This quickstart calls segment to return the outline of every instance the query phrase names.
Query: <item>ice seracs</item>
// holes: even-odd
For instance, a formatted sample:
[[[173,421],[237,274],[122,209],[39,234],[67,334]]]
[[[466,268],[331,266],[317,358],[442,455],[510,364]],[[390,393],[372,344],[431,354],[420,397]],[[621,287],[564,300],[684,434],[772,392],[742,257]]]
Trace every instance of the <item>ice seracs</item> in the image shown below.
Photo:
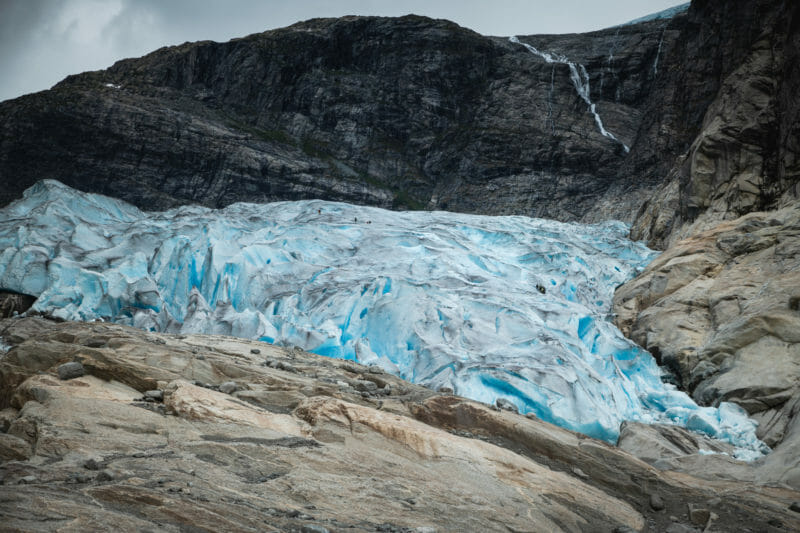
[[[106,319],[157,331],[218,333],[301,347],[323,355],[376,364],[407,379],[435,387],[451,387],[459,394],[489,403],[503,399],[546,420],[613,442],[623,420],[678,423],[739,445],[742,456],[756,456],[763,448],[743,410],[727,403],[717,408],[699,408],[688,396],[661,382],[661,371],[650,354],[628,341],[607,319],[614,288],[643,268],[656,253],[626,238],[628,228],[618,221],[595,225],[568,224],[524,217],[492,217],[439,212],[400,212],[321,201],[280,202],[266,205],[236,204],[220,210],[188,206],[161,213],[145,213],[121,201],[76,191],[51,180],[31,187],[20,200],[0,211],[0,287],[39,296],[33,308],[68,320]]]

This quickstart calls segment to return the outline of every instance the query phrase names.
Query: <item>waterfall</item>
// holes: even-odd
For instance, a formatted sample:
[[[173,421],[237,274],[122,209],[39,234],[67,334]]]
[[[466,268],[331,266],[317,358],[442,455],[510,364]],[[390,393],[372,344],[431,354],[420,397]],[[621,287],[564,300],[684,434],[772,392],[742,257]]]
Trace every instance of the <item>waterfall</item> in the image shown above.
[[[516,36],[512,36],[509,40],[514,43],[522,45],[532,53],[542,58],[548,63],[555,63],[567,65],[570,71],[570,78],[579,96],[584,100],[593,116],[601,134],[606,137],[609,138],[622,145],[626,153],[630,151],[629,147],[621,141],[613,134],[606,130],[600,117],[596,109],[596,105],[591,101],[590,94],[589,76],[584,66],[571,61],[566,57],[562,55],[543,52],[528,44],[521,42]]]
[[[551,80],[550,89],[548,95],[548,114],[547,121],[550,126],[552,134],[555,134],[555,123],[553,115],[553,103],[552,103],[554,92],[555,63],[553,65],[551,71]]]
[[[658,71],[658,64],[661,51],[663,43],[664,35],[666,30],[666,26],[662,30],[660,39],[658,45],[656,57],[653,66],[653,75],[657,77]]]

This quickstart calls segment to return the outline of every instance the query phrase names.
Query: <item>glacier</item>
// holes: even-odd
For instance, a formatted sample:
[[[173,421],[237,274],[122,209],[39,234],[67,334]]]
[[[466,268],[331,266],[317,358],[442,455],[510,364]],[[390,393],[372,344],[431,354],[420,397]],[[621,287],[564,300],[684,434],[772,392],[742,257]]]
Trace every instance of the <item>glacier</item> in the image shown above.
[[[622,420],[676,424],[734,444],[739,458],[754,459],[769,450],[755,436],[755,425],[741,408],[725,402],[718,408],[697,406],[688,395],[661,381],[662,372],[651,355],[624,337],[609,319],[614,288],[637,274],[657,253],[627,238],[628,227],[622,222],[582,225],[516,216],[494,217],[441,212],[399,212],[318,200],[259,205],[239,203],[217,210],[192,205],[149,214],[119,200],[76,191],[56,181],[43,180],[26,191],[23,198],[0,210],[0,288],[38,296],[32,310],[69,320],[108,320],[158,332],[227,334],[287,346],[296,346],[323,355],[377,365],[403,378],[435,388],[451,387],[456,393],[486,403],[507,399],[523,413],[614,443]]]
[[[650,21],[663,20],[667,21],[689,10],[691,2],[686,2],[658,12],[634,19],[620,25],[610,26],[613,28],[632,25]]]

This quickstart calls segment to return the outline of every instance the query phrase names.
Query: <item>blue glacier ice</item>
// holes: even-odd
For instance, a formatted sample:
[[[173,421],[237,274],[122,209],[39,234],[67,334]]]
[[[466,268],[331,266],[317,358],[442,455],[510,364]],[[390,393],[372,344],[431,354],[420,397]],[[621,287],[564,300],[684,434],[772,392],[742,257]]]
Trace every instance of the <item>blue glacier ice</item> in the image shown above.
[[[687,11],[690,7],[690,2],[686,2],[667,9],[632,20],[618,26],[612,26],[612,28],[631,25],[646,22],[658,20],[666,20],[671,19]]]
[[[627,227],[618,221],[594,225],[570,224],[519,216],[493,217],[440,212],[400,212],[321,201],[282,202],[265,205],[237,203],[219,211],[195,206],[148,214],[121,201],[76,191],[54,181],[41,181],[0,212],[0,287],[39,296],[33,309],[71,320],[105,319],[154,331],[225,334],[296,346],[321,354],[380,366],[411,381],[435,387],[451,386],[458,394],[491,404],[501,397],[547,421],[612,442],[623,420],[680,424],[737,445],[740,458],[754,458],[767,449],[755,438],[755,426],[737,406],[698,407],[687,395],[660,381],[661,372],[651,355],[623,337],[608,320],[614,287],[633,277],[656,253],[626,238]]]

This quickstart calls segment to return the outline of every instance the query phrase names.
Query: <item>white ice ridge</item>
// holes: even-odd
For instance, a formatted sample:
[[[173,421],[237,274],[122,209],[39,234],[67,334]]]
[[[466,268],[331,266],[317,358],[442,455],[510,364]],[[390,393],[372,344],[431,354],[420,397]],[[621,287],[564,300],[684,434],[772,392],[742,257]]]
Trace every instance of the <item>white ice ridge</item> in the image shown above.
[[[755,424],[734,404],[722,404],[719,408],[699,407],[685,394],[661,382],[661,372],[651,355],[630,342],[607,320],[614,288],[637,273],[656,253],[626,238],[628,229],[621,221],[583,226],[524,217],[492,217],[440,212],[400,212],[321,201],[282,202],[265,205],[235,204],[221,210],[188,206],[161,213],[145,213],[119,200],[78,192],[54,181],[42,181],[27,191],[23,198],[0,211],[0,287],[38,296],[34,309],[72,320],[105,319],[156,331],[228,334],[284,345],[295,345],[320,354],[378,365],[409,380],[434,387],[451,386],[458,394],[491,404],[501,397],[545,420],[613,442],[623,420],[676,423],[731,442],[742,448],[741,457],[756,457],[764,447],[755,437]]]
[[[631,25],[650,21],[671,19],[678,15],[687,11],[690,7],[690,2],[685,3],[651,14],[638,18],[617,26],[612,26],[612,28]]]
[[[570,71],[570,78],[579,96],[584,100],[593,116],[601,134],[606,137],[622,145],[626,153],[630,151],[629,147],[621,141],[613,134],[605,129],[601,118],[596,110],[596,105],[590,100],[590,92],[589,77],[585,67],[581,64],[570,61],[568,58],[562,55],[539,51],[538,49],[526,43],[521,42],[515,35],[508,39],[513,43],[522,45],[532,53],[542,58],[548,63],[553,63],[564,64],[568,66]]]

